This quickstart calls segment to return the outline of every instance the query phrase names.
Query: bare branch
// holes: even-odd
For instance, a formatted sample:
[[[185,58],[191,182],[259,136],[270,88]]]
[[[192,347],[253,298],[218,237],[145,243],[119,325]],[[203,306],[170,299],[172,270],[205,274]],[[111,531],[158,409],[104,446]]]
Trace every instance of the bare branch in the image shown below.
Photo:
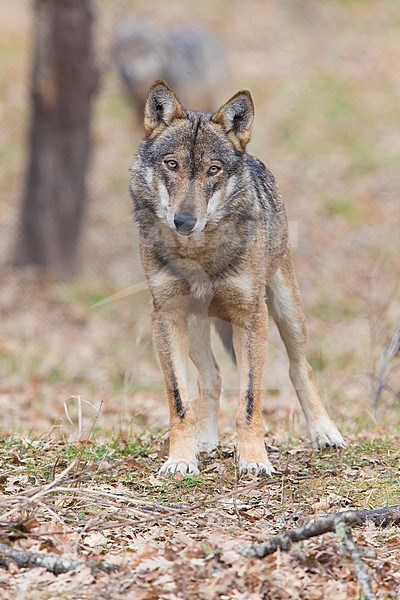
[[[350,555],[353,562],[355,575],[360,585],[365,600],[377,600],[377,597],[372,589],[368,568],[363,561],[358,546],[354,541],[350,527],[342,520],[339,517],[336,523],[336,534],[338,538]]]
[[[337,520],[340,520],[347,525],[361,524],[357,511],[347,511],[339,515],[335,513],[325,518],[307,523],[305,526],[289,530],[281,534],[272,537],[268,540],[260,544],[254,545],[246,549],[241,552],[244,556],[261,558],[274,553],[278,550],[289,550],[293,543],[301,541],[330,532],[335,532]]]
[[[53,488],[57,487],[67,476],[71,472],[75,466],[77,461],[75,459],[70,465],[49,483],[43,486],[35,493],[31,496],[21,497],[20,501],[20,505],[18,505],[13,509],[1,515],[1,519],[5,520],[10,517],[14,513],[19,511],[24,505],[34,504],[38,499],[53,491]]]
[[[351,556],[354,566],[354,571],[364,596],[365,600],[376,600],[376,596],[372,589],[370,578],[367,567],[362,560],[359,549],[352,536],[350,527],[354,525],[362,525],[371,520],[377,527],[385,527],[391,524],[400,524],[400,504],[384,508],[371,510],[347,511],[335,513],[317,521],[312,521],[301,527],[289,530],[273,537],[263,543],[251,546],[240,553],[247,557],[256,557],[261,558],[274,553],[278,550],[289,550],[293,543],[301,541],[330,532],[335,532],[341,542]]]
[[[400,326],[395,331],[388,345],[381,355],[379,373],[376,377],[377,382],[375,388],[373,407],[376,410],[383,391],[387,385],[387,383],[391,373],[389,366],[390,361],[400,352]]]
[[[14,563],[20,568],[28,568],[41,567],[57,575],[59,574],[77,570],[79,568],[88,566],[94,571],[99,570],[109,572],[117,570],[118,566],[112,563],[97,561],[89,561],[85,562],[61,557],[56,555],[35,553],[29,551],[17,550],[5,544],[0,544],[0,566],[8,568],[10,564]]]
[[[372,522],[375,526],[380,527],[386,527],[390,525],[396,525],[400,524],[400,505],[394,505],[390,506],[377,509],[367,510],[366,509],[362,510],[355,511],[359,516],[361,523],[359,524],[363,524],[367,522]],[[340,516],[348,511],[336,513]]]
[[[289,550],[293,543],[304,540],[330,532],[335,532],[337,522],[341,522],[349,526],[356,525],[362,525],[371,520],[377,527],[384,527],[390,524],[396,524],[400,523],[400,505],[392,505],[394,506],[371,510],[345,511],[332,514],[325,518],[310,522],[302,527],[292,529],[278,535],[272,537],[267,541],[243,550],[242,554],[246,556],[254,556],[262,558],[279,550]]]

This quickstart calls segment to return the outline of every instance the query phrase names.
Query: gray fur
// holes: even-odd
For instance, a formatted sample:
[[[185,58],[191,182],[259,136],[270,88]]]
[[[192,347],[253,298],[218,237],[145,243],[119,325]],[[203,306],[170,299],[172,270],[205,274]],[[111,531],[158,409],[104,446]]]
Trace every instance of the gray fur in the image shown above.
[[[272,174],[261,161],[244,152],[238,151],[227,138],[222,129],[211,122],[211,114],[188,111],[185,119],[178,119],[153,139],[144,138],[133,164],[130,189],[134,205],[135,217],[149,257],[154,263],[175,273],[175,258],[180,258],[180,248],[170,244],[163,236],[165,222],[157,217],[159,206],[159,197],[154,185],[149,186],[146,177],[146,169],[151,168],[154,182],[162,182],[170,194],[174,194],[174,180],[162,167],[163,157],[185,149],[183,157],[184,167],[188,171],[187,186],[179,201],[196,215],[205,210],[212,194],[219,190],[225,191],[231,177],[235,176],[235,184],[217,214],[208,219],[203,229],[204,241],[196,258],[206,274],[214,281],[238,270],[242,264],[250,260],[256,237],[260,235],[260,227],[265,241],[264,252],[264,265],[267,272],[285,253],[288,242],[288,231],[286,213]],[[198,196],[193,196],[193,182],[204,168],[204,164],[211,158],[218,158],[224,163],[224,180],[208,181],[197,188]]]
[[[165,82],[156,80],[149,93],[145,110],[145,137],[133,162],[130,188],[140,235],[141,256],[153,302],[153,331],[166,384],[170,408],[170,455],[160,472],[198,473],[196,452],[213,449],[218,442],[217,417],[221,384],[218,366],[211,349],[209,331],[211,317],[227,351],[238,364],[240,375],[239,407],[236,420],[240,471],[268,474],[274,472],[265,450],[262,416],[262,380],[267,340],[267,318],[269,309],[274,318],[286,347],[290,362],[289,374],[304,412],[314,449],[344,446],[344,441],[322,405],[306,355],[307,330],[301,298],[292,264],[285,208],[272,174],[261,161],[246,152],[255,112],[249,91],[240,91],[214,114],[186,110]],[[189,400],[186,366],[190,355],[199,371],[199,399],[198,421]],[[181,227],[183,214],[189,226]]]
[[[175,89],[186,105],[195,107],[202,110],[212,110],[222,99],[230,76],[223,44],[215,34],[197,27],[183,27],[170,30],[158,27],[146,20],[139,20],[119,26],[115,34],[112,51],[113,61],[119,74],[130,101],[137,114],[142,116],[149,87],[155,79],[164,79]]]

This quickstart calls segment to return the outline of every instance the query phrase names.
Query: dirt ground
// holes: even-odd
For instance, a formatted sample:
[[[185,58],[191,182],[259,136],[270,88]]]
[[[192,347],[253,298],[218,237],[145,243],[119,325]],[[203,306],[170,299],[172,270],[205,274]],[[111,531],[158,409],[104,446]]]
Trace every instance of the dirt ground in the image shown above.
[[[80,276],[71,282],[48,281],[34,268],[17,271],[10,266],[24,181],[29,103],[28,80],[32,51],[30,6],[26,2],[0,1],[0,403],[0,542],[49,555],[114,562],[120,569],[109,574],[91,570],[89,566],[58,576],[39,568],[18,570],[14,564],[0,571],[0,598],[36,599],[69,598],[342,599],[361,597],[352,563],[336,537],[329,534],[260,560],[242,557],[241,549],[329,512],[352,508],[376,508],[400,503],[399,465],[400,395],[399,358],[390,361],[378,405],[374,409],[374,395],[382,354],[399,323],[400,239],[399,191],[400,187],[400,8],[396,0],[329,0],[322,2],[207,0],[201,3],[141,1],[97,1],[96,44],[104,72],[93,120],[94,151],[89,178],[89,203]],[[296,269],[304,297],[310,332],[309,354],[325,404],[349,443],[343,452],[313,455],[301,413],[287,375],[288,361],[272,322],[265,385],[264,415],[268,430],[266,439],[277,474],[268,481],[237,477],[233,435],[238,379],[216,340],[224,385],[220,416],[221,445],[218,453],[203,462],[200,478],[162,479],[156,473],[166,452],[167,408],[162,378],[152,345],[149,295],[144,284],[128,191],[128,168],[141,133],[113,70],[107,67],[112,33],[118,21],[142,17],[164,28],[198,24],[217,33],[226,45],[231,74],[230,96],[240,87],[252,90],[257,114],[249,151],[262,159],[275,174],[288,209]],[[397,529],[368,526],[353,530],[378,598],[397,598],[400,593],[400,547]],[[195,372],[189,372],[193,397],[197,394]]]

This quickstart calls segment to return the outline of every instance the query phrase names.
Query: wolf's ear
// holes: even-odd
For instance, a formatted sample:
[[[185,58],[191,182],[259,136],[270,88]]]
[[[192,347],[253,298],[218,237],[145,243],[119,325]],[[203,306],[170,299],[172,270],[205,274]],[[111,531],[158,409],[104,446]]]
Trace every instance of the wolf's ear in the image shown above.
[[[150,89],[145,106],[145,111],[144,124],[146,135],[151,136],[161,126],[168,126],[175,118],[184,118],[186,114],[184,109],[168,85],[163,80],[158,80],[153,83]]]
[[[254,114],[254,104],[250,92],[246,90],[242,90],[237,93],[212,116],[212,121],[221,125],[232,141],[237,149],[243,151],[250,139]]]

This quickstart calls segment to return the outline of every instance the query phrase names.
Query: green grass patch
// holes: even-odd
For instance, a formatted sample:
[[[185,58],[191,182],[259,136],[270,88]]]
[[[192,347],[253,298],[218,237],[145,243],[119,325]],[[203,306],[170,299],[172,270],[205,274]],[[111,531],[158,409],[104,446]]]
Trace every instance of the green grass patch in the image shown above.
[[[95,114],[101,115],[102,121],[106,117],[110,117],[116,121],[121,121],[125,127],[133,122],[133,111],[127,99],[122,91],[122,84],[121,86],[121,92],[116,92],[105,94],[100,94],[96,99]],[[110,85],[115,86],[114,80]],[[113,77],[118,77],[114,72]],[[106,85],[107,81],[103,84]]]
[[[346,126],[359,116],[362,109],[357,97],[356,91],[346,81],[326,75],[316,77],[312,83],[310,91],[311,95],[312,109],[318,112],[317,116],[323,117],[326,121],[337,127],[341,127]]]
[[[346,509],[377,508],[399,503],[400,494],[400,482],[397,475],[398,461],[398,455],[392,440],[374,441],[365,440],[358,442],[339,452],[327,452],[319,454],[299,455],[295,464],[291,466],[290,472],[294,477],[287,486],[294,503],[305,503],[306,505],[333,495],[340,510]]]
[[[2,350],[0,353],[0,378],[4,378],[12,376],[18,376],[20,383],[23,384],[35,375],[44,358],[37,354],[27,355],[19,352],[15,352],[7,350]]]
[[[357,225],[364,221],[365,217],[365,212],[361,206],[353,199],[344,195],[333,195],[335,196],[330,196],[323,201],[323,204],[329,216],[339,216],[352,225]]]
[[[384,154],[371,140],[361,136],[349,136],[343,140],[346,149],[350,152],[353,164],[353,168],[360,174],[368,173],[388,164],[393,159],[388,155]]]
[[[66,291],[66,299],[72,303],[80,303],[89,308],[94,309],[99,309],[108,304],[103,303],[111,294],[110,290],[100,289],[98,287],[79,281],[77,281],[70,285]]]
[[[335,0],[333,1],[339,4],[351,6],[352,5],[367,5],[376,4],[376,0]]]
[[[354,319],[358,314],[357,307],[352,308],[351,306],[331,302],[327,299],[323,299],[323,300],[307,308],[308,313],[324,322],[329,321],[346,320]]]
[[[83,475],[81,486],[105,485],[113,487],[122,484],[134,492],[138,492],[149,501],[170,504],[196,501],[205,494],[215,495],[221,475],[225,486],[235,489],[235,473],[231,457],[212,457],[202,461],[200,476],[168,477],[152,480],[163,460],[156,457],[160,446],[160,436],[153,437],[146,433],[131,440],[112,439],[109,444],[92,442],[84,443],[65,443],[45,438],[28,440],[14,436],[0,441],[0,462],[3,472],[2,483],[7,479],[7,470],[12,477],[27,475],[30,481],[36,484],[48,483],[75,459]],[[286,496],[280,510],[289,510],[291,503],[309,504],[334,492],[342,498],[343,507],[368,508],[398,503],[400,494],[400,482],[398,478],[398,444],[391,438],[380,440],[361,439],[344,450],[314,454],[310,449],[302,449],[298,439],[291,439],[291,445],[270,456],[274,464],[281,472],[272,479],[260,479],[260,489],[273,493],[274,484],[282,480],[277,489],[283,485],[287,487]]]
[[[308,358],[308,360],[312,368],[315,372],[322,372],[328,366],[328,362],[326,358],[322,353],[322,352],[317,351],[319,352],[309,353]]]
[[[112,172],[105,175],[105,182],[106,188],[109,193],[121,195],[128,195],[128,178],[125,172],[122,175],[114,172]]]

